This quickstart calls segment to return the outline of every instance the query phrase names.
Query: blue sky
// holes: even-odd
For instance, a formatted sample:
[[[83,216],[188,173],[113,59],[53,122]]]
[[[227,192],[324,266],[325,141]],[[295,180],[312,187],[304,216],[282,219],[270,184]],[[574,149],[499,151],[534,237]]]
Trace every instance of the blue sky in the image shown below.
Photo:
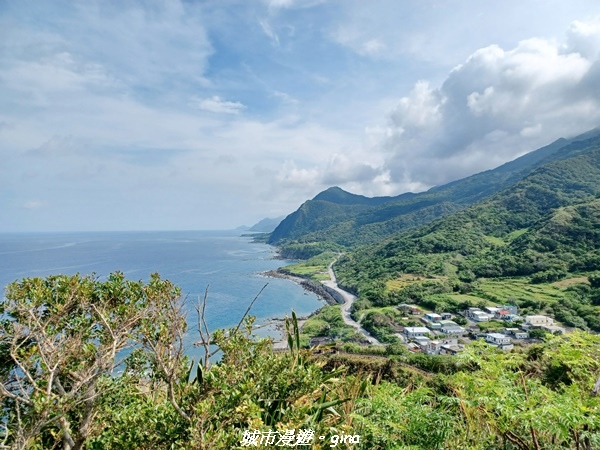
[[[474,0],[336,0],[107,1],[103,0],[1,1],[0,11],[0,231],[142,230],[231,228],[290,213],[304,201],[333,184],[370,197],[422,190],[498,165],[563,136],[568,137],[600,125],[600,9],[594,0],[508,0],[501,2]]]

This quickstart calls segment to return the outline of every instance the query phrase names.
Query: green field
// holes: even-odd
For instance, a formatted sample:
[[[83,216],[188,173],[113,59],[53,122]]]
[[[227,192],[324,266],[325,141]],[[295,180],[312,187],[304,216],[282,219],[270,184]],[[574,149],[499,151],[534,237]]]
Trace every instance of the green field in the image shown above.
[[[412,284],[421,283],[428,281],[445,281],[449,278],[444,276],[426,277],[422,276],[413,274],[403,274],[401,277],[394,279],[386,281],[385,285],[387,291],[400,290]]]
[[[509,279],[483,279],[479,281],[477,291],[482,294],[488,299],[499,304],[508,303],[516,301],[532,301],[547,303],[553,303],[559,299],[563,299],[565,295],[561,288],[552,284],[530,284],[529,278],[511,278]]]
[[[328,268],[331,263],[337,258],[338,254],[334,252],[324,252],[305,261],[302,261],[285,267],[279,270],[289,274],[311,279],[311,280],[319,282],[325,280],[329,280]]]

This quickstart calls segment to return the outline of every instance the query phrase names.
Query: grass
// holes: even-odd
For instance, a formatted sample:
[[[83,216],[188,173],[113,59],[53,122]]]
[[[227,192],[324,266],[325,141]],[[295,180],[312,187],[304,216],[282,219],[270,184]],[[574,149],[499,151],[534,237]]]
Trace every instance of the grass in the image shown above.
[[[500,304],[511,303],[512,299],[519,301],[525,301],[532,300],[537,302],[552,303],[565,297],[560,287],[549,284],[530,284],[528,278],[512,278],[508,279],[480,279],[478,291],[483,294],[486,298],[491,300]]]
[[[524,229],[519,229],[514,231],[510,233],[506,236],[506,240],[510,242],[511,241],[517,238],[522,235],[529,230],[527,229],[529,228],[522,228]]]
[[[329,251],[328,252],[324,252],[305,261],[283,267],[282,270],[287,273],[298,276],[311,279],[318,282],[329,279],[328,270],[329,265],[337,258],[337,253]]]
[[[503,246],[507,244],[506,243],[503,239],[497,237],[491,236],[487,236],[487,235],[483,237],[487,242],[493,245],[499,246]]]
[[[577,277],[566,279],[556,282],[552,283],[552,285],[561,288],[565,288],[572,285],[582,283],[589,284],[589,280],[587,276],[583,276],[581,277]]]
[[[410,285],[415,284],[422,283],[428,281],[445,281],[449,278],[445,276],[426,277],[422,276],[413,274],[404,274],[400,277],[392,280],[388,280],[386,283],[386,291],[388,292],[402,289]]]
[[[475,305],[483,302],[487,306],[491,306],[495,304],[495,303],[487,299],[482,297],[475,294],[446,293],[448,294],[439,294],[436,296],[445,297],[450,297],[460,302],[468,302]],[[430,297],[437,297],[434,295]]]

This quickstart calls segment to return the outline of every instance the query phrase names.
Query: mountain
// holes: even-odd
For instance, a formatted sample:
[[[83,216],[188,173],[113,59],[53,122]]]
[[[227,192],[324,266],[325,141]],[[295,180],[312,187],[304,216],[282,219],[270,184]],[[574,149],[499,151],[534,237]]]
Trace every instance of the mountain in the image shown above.
[[[281,216],[276,218],[265,218],[261,220],[248,229],[247,231],[268,233],[273,231],[280,223],[284,217]]]
[[[537,168],[549,163],[584,154],[600,146],[600,127],[570,139],[561,139],[496,168],[419,193],[407,193],[394,197],[380,197],[370,198],[349,193],[337,187],[329,188],[303,204],[298,210],[287,216],[271,234],[269,243],[281,246],[284,252],[289,244],[327,242],[348,248],[377,242],[402,230],[414,228],[463,209],[520,181]]]
[[[568,159],[558,159],[537,168],[517,183],[462,210],[437,219],[429,224],[399,232],[383,241],[350,251],[336,263],[335,268],[339,284],[376,306],[390,305],[408,301],[429,302],[428,309],[437,308],[435,301],[464,301],[449,295],[453,292],[462,294],[476,291],[478,298],[505,302],[512,292],[520,292],[514,300],[519,307],[533,308],[534,312],[543,309],[568,326],[600,331],[600,289],[593,289],[582,281],[600,269],[600,147],[596,145]],[[561,290],[554,284],[565,278],[572,278],[573,288]],[[546,300],[541,300],[531,286],[545,283]],[[499,291],[480,290],[482,285],[494,283],[498,286],[508,279]],[[425,280],[411,286],[404,282],[407,278]]]
[[[336,186],[337,187],[332,187],[320,193],[312,199],[315,201],[325,201],[342,205],[363,205],[376,206],[389,201],[393,198],[391,197],[377,197],[371,198],[360,195],[350,193]]]

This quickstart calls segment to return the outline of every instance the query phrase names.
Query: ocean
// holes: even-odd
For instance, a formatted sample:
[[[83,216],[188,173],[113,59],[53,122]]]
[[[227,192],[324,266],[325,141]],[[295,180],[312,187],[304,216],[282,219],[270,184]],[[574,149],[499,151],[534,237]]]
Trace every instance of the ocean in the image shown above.
[[[250,303],[265,284],[269,284],[256,301],[250,313],[257,317],[257,323],[267,323],[270,318],[290,315],[293,309],[300,316],[309,314],[324,305],[314,294],[308,293],[295,283],[284,279],[263,277],[260,273],[292,263],[289,261],[275,259],[275,249],[265,244],[253,243],[251,238],[234,231],[167,231],[161,232],[100,232],[78,233],[0,233],[0,284],[3,288],[13,281],[28,277],[43,277],[55,274],[95,274],[101,280],[110,273],[118,270],[131,280],[148,280],[151,273],[158,272],[163,279],[168,279],[180,287],[189,304],[190,330],[187,337],[188,354],[195,356],[191,344],[199,338],[193,327],[196,323],[193,307],[209,288],[205,319],[212,330],[237,325]],[[271,327],[261,330],[259,334],[277,337],[278,333]]]

